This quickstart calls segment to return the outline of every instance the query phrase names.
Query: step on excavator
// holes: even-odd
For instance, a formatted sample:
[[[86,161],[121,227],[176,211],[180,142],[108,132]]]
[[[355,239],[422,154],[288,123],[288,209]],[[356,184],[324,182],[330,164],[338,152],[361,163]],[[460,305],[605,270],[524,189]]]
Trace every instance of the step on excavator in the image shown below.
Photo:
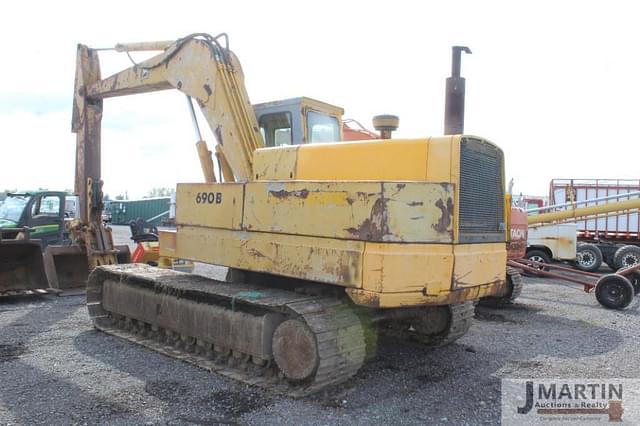
[[[483,297],[508,295],[511,291],[507,270],[503,152],[489,140],[456,132],[443,137],[339,142],[342,137],[341,115],[305,99],[258,119],[247,95],[241,64],[229,48],[227,35],[193,34],[175,41],[120,44],[114,49],[125,52],[157,50],[160,54],[102,80],[97,50],[78,45],[72,128],[77,135],[76,189],[81,201],[81,221],[72,229],[74,240],[88,259],[91,272],[87,286],[87,307],[96,328],[234,379],[297,398],[345,381],[356,373],[374,347],[378,332],[432,346],[454,342],[470,328],[476,301]],[[109,229],[101,223],[100,126],[104,98],[177,88],[186,95],[195,124],[194,99],[218,142],[213,155],[200,135],[196,144],[205,182],[177,184],[176,230],[160,231],[160,255],[228,267],[227,279],[222,281],[141,264],[118,264]],[[393,118],[383,117],[380,124],[387,136],[394,127]],[[214,159],[220,171],[216,177]]]

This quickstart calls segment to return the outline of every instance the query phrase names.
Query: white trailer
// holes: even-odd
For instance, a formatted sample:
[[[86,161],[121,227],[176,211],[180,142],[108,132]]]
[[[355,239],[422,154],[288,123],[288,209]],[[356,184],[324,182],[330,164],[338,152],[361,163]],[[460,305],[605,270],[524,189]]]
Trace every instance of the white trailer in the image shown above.
[[[596,271],[604,262],[614,270],[640,263],[640,231],[638,207],[640,198],[640,181],[604,180],[577,180],[553,179],[550,186],[550,206],[529,210],[530,236],[528,245],[532,248],[526,253],[530,259],[530,251],[536,250],[535,256],[544,251],[549,259],[566,260],[552,251],[553,244],[562,232],[559,227],[571,222],[575,230],[576,251],[575,262],[577,267],[586,271]],[[535,215],[541,213],[548,218],[537,219]],[[536,226],[542,230],[535,232]]]

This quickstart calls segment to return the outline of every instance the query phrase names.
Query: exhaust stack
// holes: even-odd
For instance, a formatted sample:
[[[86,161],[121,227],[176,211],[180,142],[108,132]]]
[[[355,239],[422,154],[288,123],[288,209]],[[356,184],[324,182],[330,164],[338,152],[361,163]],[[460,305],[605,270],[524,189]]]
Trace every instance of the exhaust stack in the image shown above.
[[[461,70],[461,56],[462,52],[472,54],[471,50],[465,46],[452,46],[452,66],[451,77],[447,78],[446,83],[445,116],[444,135],[464,134],[464,115],[465,93],[465,79],[460,76]]]

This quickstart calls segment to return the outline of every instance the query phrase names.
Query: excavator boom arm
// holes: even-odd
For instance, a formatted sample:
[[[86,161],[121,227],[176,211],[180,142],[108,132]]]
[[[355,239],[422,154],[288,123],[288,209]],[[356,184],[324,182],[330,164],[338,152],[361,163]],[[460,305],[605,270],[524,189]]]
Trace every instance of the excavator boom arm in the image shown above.
[[[194,34],[170,43],[165,41],[123,44],[116,45],[116,51],[126,51],[163,49],[162,53],[105,79],[101,78],[99,59],[97,50],[78,44],[72,125],[72,131],[77,134],[75,191],[80,199],[80,220],[72,229],[76,244],[84,246],[89,260],[89,271],[98,265],[117,263],[111,233],[102,225],[101,136],[101,126],[103,99],[113,97],[164,90],[174,88],[195,99],[217,140],[216,156],[220,162],[225,181],[247,181],[252,175],[253,152],[264,145],[253,110],[244,85],[244,78],[239,61],[231,51],[219,43],[219,38],[204,34]],[[197,147],[206,181],[215,181],[211,156],[204,141],[198,141]]]
[[[215,38],[208,36],[201,38],[189,36],[177,41],[160,54],[103,80],[98,79],[85,87],[84,94],[89,101],[98,102],[105,98],[164,90],[174,88],[195,99],[200,107],[220,146],[221,151],[238,181],[247,181],[252,173],[253,152],[264,145],[261,137],[256,119],[244,85],[244,78],[239,61],[232,52],[218,44]],[[120,45],[123,50],[127,45]]]

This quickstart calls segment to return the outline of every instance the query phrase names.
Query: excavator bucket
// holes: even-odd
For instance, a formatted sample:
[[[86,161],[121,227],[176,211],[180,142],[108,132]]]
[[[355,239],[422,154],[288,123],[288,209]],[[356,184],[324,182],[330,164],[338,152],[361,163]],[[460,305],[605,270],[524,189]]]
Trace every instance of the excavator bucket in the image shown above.
[[[40,241],[34,240],[2,240],[0,243],[0,296],[23,294],[30,294],[34,293],[39,294],[47,292],[48,284],[44,266]]]
[[[52,288],[61,290],[85,287],[89,274],[88,262],[86,252],[78,246],[51,246],[45,250],[44,261],[47,276],[49,283]],[[118,250],[117,259],[117,263],[131,263],[131,256],[129,247],[125,245],[114,246]]]

